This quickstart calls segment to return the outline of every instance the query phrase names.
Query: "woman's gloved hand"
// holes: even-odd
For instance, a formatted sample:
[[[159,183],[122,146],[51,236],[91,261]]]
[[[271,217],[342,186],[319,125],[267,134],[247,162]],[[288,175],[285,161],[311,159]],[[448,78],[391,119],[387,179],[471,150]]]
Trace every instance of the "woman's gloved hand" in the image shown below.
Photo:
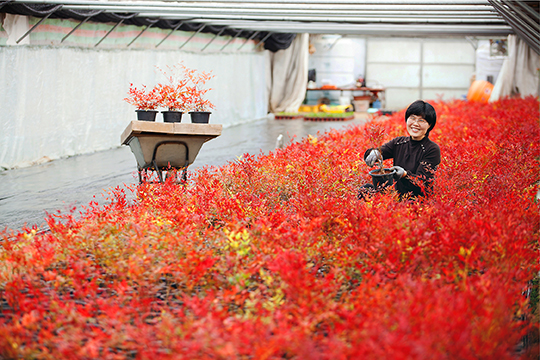
[[[405,169],[399,166],[394,166],[389,169],[391,170],[395,170],[394,178],[397,180],[398,180],[405,176]]]
[[[370,167],[374,166],[374,164],[378,161],[382,162],[382,158],[383,159],[381,154],[377,149],[373,149],[367,156],[365,159],[366,164]]]

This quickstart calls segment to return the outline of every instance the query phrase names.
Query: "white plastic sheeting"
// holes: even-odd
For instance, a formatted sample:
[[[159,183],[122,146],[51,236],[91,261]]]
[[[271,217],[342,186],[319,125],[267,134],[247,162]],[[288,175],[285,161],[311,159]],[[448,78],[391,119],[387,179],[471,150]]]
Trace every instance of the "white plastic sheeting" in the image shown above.
[[[24,46],[9,47],[0,47],[0,168],[11,168],[31,165],[43,159],[53,159],[111,148],[120,145],[120,135],[130,121],[136,119],[135,108],[123,101],[131,83],[137,86],[144,84],[151,87],[164,78],[154,67],[172,65],[182,61],[189,67],[204,71],[211,71],[216,76],[206,84],[213,89],[207,93],[208,97],[216,106],[210,119],[211,123],[219,123],[226,126],[258,119],[267,115],[268,98],[265,75],[267,60],[264,52],[203,54],[177,51],[121,50],[105,50],[70,48],[55,48]],[[158,122],[163,120],[158,113]]]
[[[30,42],[28,37],[22,39],[18,44],[17,41],[30,29],[28,17],[24,16],[9,14],[3,14],[2,25],[8,35],[8,38],[6,42],[7,45],[28,45]]]
[[[270,95],[269,102],[269,108],[271,112],[297,112],[305,97],[306,92],[308,72],[309,46],[309,34],[305,33],[303,34],[298,34],[289,48],[285,50],[280,50],[275,53],[268,53],[270,64],[268,68],[269,73],[268,90]]]
[[[503,97],[519,94],[523,97],[530,95],[538,96],[540,60],[540,56],[533,51],[525,42],[514,35],[508,35],[508,58],[504,60],[499,76],[495,84],[490,97],[490,101],[495,101]]]

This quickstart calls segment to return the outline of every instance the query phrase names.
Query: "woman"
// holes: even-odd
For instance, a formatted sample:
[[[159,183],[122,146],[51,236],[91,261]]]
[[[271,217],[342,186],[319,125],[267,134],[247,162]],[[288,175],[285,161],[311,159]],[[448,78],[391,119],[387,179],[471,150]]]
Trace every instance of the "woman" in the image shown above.
[[[394,175],[396,189],[401,197],[405,195],[416,196],[426,196],[427,192],[431,189],[435,171],[441,160],[440,149],[438,145],[429,139],[429,133],[436,125],[436,113],[433,106],[421,100],[417,100],[408,107],[405,114],[406,125],[409,136],[398,137],[386,143],[380,147],[380,152],[376,149],[368,149],[364,155],[365,163],[371,167],[383,159],[393,158],[393,165],[392,170],[396,170]]]

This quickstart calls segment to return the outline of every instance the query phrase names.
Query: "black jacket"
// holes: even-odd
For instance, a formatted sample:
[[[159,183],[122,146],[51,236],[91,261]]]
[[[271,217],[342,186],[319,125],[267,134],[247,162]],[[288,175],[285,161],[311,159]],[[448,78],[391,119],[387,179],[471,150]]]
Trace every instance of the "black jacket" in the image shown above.
[[[413,184],[422,181],[427,191],[431,188],[435,171],[441,160],[440,147],[426,136],[420,141],[413,140],[409,135],[395,138],[381,146],[381,150],[383,159],[393,158],[394,166],[400,166],[406,170],[408,176],[396,181],[395,188],[402,195],[410,193],[415,196],[422,195],[426,196],[422,191],[420,186]],[[372,149],[368,149],[364,156],[365,159]]]

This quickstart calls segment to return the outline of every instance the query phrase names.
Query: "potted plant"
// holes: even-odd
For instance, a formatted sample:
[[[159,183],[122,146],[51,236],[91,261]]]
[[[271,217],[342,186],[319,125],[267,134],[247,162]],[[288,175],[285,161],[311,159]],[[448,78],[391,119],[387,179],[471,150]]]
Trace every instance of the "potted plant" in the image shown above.
[[[191,87],[188,91],[188,101],[192,123],[209,123],[209,117],[211,113],[210,109],[214,109],[216,107],[208,99],[204,99],[203,96],[210,89],[206,89],[200,90],[195,87]]]
[[[381,166],[380,168],[372,170],[368,173],[372,176],[372,182],[375,188],[379,190],[387,187],[393,185],[394,179],[395,170],[391,170],[388,168],[384,168]]]
[[[160,96],[160,105],[168,109],[166,111],[162,111],[163,115],[164,122],[181,122],[181,118],[184,111],[186,111],[186,91],[182,87],[178,85],[166,84],[158,84],[156,87],[158,92]]]
[[[160,100],[160,96],[156,88],[150,89],[152,90],[147,90],[146,86],[142,84],[142,88],[137,88],[131,82],[128,92],[128,96],[124,100],[130,104],[136,107],[137,116],[138,120],[145,121],[155,121],[155,119],[157,112],[156,108],[158,107]]]
[[[167,66],[167,69],[163,69],[157,66],[155,67],[166,77],[166,84],[157,84],[156,88],[159,94],[160,100],[159,105],[166,108],[166,111],[162,111],[164,120],[164,122],[181,122],[182,113],[186,111],[187,91],[186,87],[188,80],[185,75],[186,67],[181,63],[174,66]]]
[[[186,87],[186,106],[188,109],[191,116],[192,123],[208,123],[211,112],[210,110],[215,108],[214,104],[204,97],[205,94],[212,89],[208,88],[203,88],[207,81],[215,77],[211,73],[199,72],[193,69],[189,69],[185,68],[185,73],[189,83]]]

